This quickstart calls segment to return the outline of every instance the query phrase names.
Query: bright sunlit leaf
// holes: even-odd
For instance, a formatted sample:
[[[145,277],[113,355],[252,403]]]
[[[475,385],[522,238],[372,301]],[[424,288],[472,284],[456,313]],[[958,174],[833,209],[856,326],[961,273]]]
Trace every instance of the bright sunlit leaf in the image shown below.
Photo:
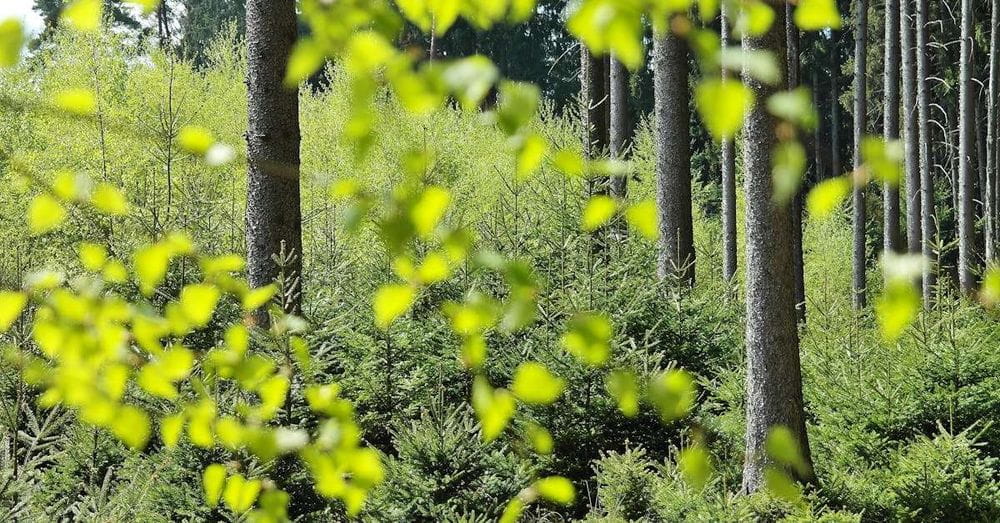
[[[809,213],[813,218],[822,219],[830,215],[844,200],[850,192],[852,187],[851,180],[843,175],[825,180],[816,185],[809,193],[806,200],[806,205]]]
[[[465,110],[469,111],[477,109],[482,101],[499,77],[499,72],[494,64],[486,56],[474,55],[457,61],[447,66],[443,74],[444,80]]]
[[[63,8],[61,16],[64,23],[78,30],[86,32],[92,32],[97,30],[101,23],[102,11],[102,0],[73,0]]]
[[[800,444],[789,428],[784,426],[776,426],[771,428],[768,432],[765,443],[765,449],[769,457],[781,465],[789,467],[795,470],[800,474],[804,475],[808,474],[810,468],[802,453]]]
[[[160,434],[164,444],[168,448],[172,448],[176,447],[182,434],[185,419],[183,413],[177,413],[163,418],[160,423]]]
[[[571,504],[575,498],[575,488],[570,480],[561,476],[549,476],[536,481],[533,486],[540,497],[554,503],[565,505]]]
[[[225,466],[220,464],[212,464],[204,469],[202,476],[202,483],[207,505],[211,507],[217,506],[221,498],[227,474]]]
[[[68,214],[66,209],[57,201],[47,194],[41,194],[33,199],[28,210],[28,227],[31,235],[36,236],[44,234],[53,230],[61,225],[65,220]]]
[[[497,438],[507,427],[516,409],[516,403],[513,395],[505,389],[493,389],[483,376],[477,376],[473,383],[472,396],[472,402],[473,408],[480,422],[483,440],[489,442]]]
[[[595,230],[605,225],[614,216],[617,206],[617,202],[611,197],[604,195],[598,195],[590,198],[582,214],[582,229],[589,232]]]
[[[649,389],[649,399],[657,408],[664,422],[670,422],[688,415],[694,405],[696,393],[694,381],[690,374],[682,370],[675,369],[663,373],[651,381]]]
[[[554,375],[542,364],[530,361],[520,364],[515,372],[511,389],[515,396],[522,401],[533,404],[546,405],[555,401],[562,392],[566,381]]]
[[[651,199],[646,199],[630,206],[625,212],[625,216],[628,223],[645,237],[650,240],[656,240],[658,237],[658,224],[659,220],[655,202]]]
[[[813,130],[818,123],[818,116],[813,103],[811,91],[806,87],[799,87],[793,90],[777,92],[767,100],[767,109],[775,116],[794,123],[807,130]]]
[[[145,446],[149,438],[151,432],[149,416],[143,411],[135,407],[129,406],[125,406],[118,409],[112,419],[112,423],[111,427],[114,434],[124,443],[132,449],[140,449]]]
[[[205,155],[216,141],[211,131],[203,127],[191,125],[186,125],[179,130],[177,137],[177,143],[180,148],[185,151],[195,155],[201,156]]]
[[[754,103],[754,96],[751,90],[740,82],[713,79],[700,82],[695,90],[695,103],[702,120],[714,138],[719,141],[732,138],[742,125],[746,114]]]
[[[172,254],[170,248],[161,243],[157,243],[140,249],[134,254],[134,269],[141,291],[148,296],[163,282],[166,276],[170,260]]]
[[[903,145],[899,140],[883,140],[881,137],[864,137],[861,148],[861,156],[865,165],[876,180],[894,187],[899,186],[902,177],[903,167]]]
[[[773,200],[781,205],[787,205],[798,191],[805,173],[808,159],[805,149],[797,140],[779,143],[772,151],[772,166]]]
[[[795,23],[802,31],[816,31],[827,28],[832,29],[839,29],[842,24],[841,16],[838,10],[836,0],[799,0],[794,12],[793,17]]]
[[[677,457],[677,465],[685,481],[693,488],[697,490],[703,489],[711,476],[713,469],[709,452],[703,445],[696,444],[688,447],[681,451]]]
[[[13,17],[0,21],[0,67],[12,67],[18,63],[25,40],[24,30],[21,22]]]
[[[383,285],[376,293],[373,304],[376,325],[383,330],[386,330],[396,319],[409,310],[413,303],[416,295],[415,289],[409,285],[399,284]]]
[[[429,186],[422,194],[411,210],[410,216],[414,226],[418,234],[423,237],[429,237],[434,231],[444,215],[451,200],[451,194],[448,190],[438,186]]]
[[[903,331],[913,323],[920,310],[921,298],[920,294],[912,282],[898,279],[887,281],[875,304],[876,317],[883,337],[886,341],[892,342],[897,340],[902,335]]]
[[[219,301],[221,294],[218,288],[212,285],[206,284],[193,284],[185,287],[180,293],[179,302],[181,310],[186,318],[194,327],[198,328],[205,327],[209,322]]]
[[[610,343],[612,335],[612,327],[610,321],[605,316],[589,313],[582,313],[572,318],[568,324],[568,330],[561,338],[562,345],[568,352],[592,366],[599,366],[604,364],[610,355]]]
[[[800,498],[802,493],[800,487],[784,472],[777,467],[769,466],[764,471],[765,486],[768,491],[776,497],[791,503],[796,503]]]
[[[740,9],[737,14],[733,27],[734,34],[739,35],[760,36],[767,32],[771,27],[775,19],[775,12],[773,8],[761,0],[748,0],[739,3]],[[782,4],[781,8],[785,8]]]
[[[119,189],[108,183],[99,183],[91,196],[91,204],[99,211],[107,215],[116,216],[120,216],[128,213],[128,205],[124,195]]]
[[[531,134],[521,140],[517,151],[516,168],[516,173],[519,180],[525,180],[535,173],[540,167],[548,150],[548,142],[541,136],[537,134]]]
[[[96,113],[97,107],[97,100],[95,95],[91,90],[80,88],[72,88],[57,92],[54,96],[54,104],[63,111],[72,115],[84,117],[91,116]]]
[[[9,330],[15,321],[19,318],[27,303],[28,296],[24,293],[8,291],[0,291],[0,334]]]
[[[616,401],[619,410],[627,417],[633,417],[637,415],[639,411],[639,392],[640,392],[638,380],[633,372],[626,370],[616,370],[608,375],[605,380],[605,386],[609,393]]]

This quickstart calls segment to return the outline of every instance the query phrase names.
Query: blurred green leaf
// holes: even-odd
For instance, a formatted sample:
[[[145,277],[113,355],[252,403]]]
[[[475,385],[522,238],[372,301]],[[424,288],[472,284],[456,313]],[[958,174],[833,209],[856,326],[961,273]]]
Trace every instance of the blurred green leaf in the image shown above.
[[[682,370],[675,369],[662,373],[650,382],[648,395],[650,400],[659,412],[664,422],[669,422],[687,416],[694,405],[696,393],[694,381],[690,374]]]
[[[805,149],[797,140],[779,143],[772,152],[772,160],[773,200],[781,205],[787,205],[798,191],[804,176],[807,163],[807,157]]]
[[[561,476],[549,476],[536,481],[533,486],[539,496],[551,502],[563,505],[569,505],[575,500],[575,488],[570,480]]]
[[[23,26],[19,20],[11,18],[0,21],[0,67],[12,67],[19,62],[21,54],[25,41]]]
[[[754,104],[754,96],[751,90],[741,83],[733,81],[723,81],[719,79],[711,79],[700,82],[695,89],[695,103],[702,120],[714,138],[720,141],[732,138],[742,125],[746,114]]]
[[[610,354],[610,344],[612,333],[611,323],[605,316],[592,313],[582,313],[575,316],[568,322],[568,330],[561,338],[562,345],[568,352],[590,365],[595,366],[603,365],[607,360]]]
[[[511,390],[518,399],[531,404],[546,405],[555,401],[562,392],[566,381],[554,375],[543,365],[537,362],[529,361],[520,364],[514,374]]]
[[[830,178],[819,183],[808,194],[806,203],[809,214],[816,219],[823,219],[830,215],[837,206],[840,205],[850,192],[852,187],[851,179],[843,175],[834,178]]]
[[[837,29],[841,28],[842,22],[837,6],[836,0],[799,0],[798,4],[794,12],[793,16],[795,24],[803,31],[817,31],[823,29]]]

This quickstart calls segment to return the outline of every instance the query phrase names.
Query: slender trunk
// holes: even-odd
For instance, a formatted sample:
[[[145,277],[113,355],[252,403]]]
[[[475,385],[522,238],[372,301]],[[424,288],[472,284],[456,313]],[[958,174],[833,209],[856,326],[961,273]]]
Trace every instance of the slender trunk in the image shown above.
[[[796,438],[808,463],[810,459],[804,419],[798,335],[794,307],[794,280],[792,262],[793,223],[791,206],[774,202],[771,168],[771,153],[777,143],[775,132],[776,120],[763,106],[775,88],[759,82],[744,69],[743,80],[755,92],[757,101],[747,116],[743,132],[746,205],[746,345],[747,349],[746,446],[742,490],[752,493],[764,487],[764,472],[769,463],[765,445],[768,431],[777,426],[787,427]],[[780,60],[785,59],[784,10],[777,9],[775,22],[767,33],[759,37],[743,37],[743,49],[748,52],[764,51],[772,53]]]
[[[922,252],[926,261],[922,277],[923,294],[924,302],[929,304],[936,284],[936,269],[935,248],[936,235],[934,186],[931,167],[930,148],[930,109],[927,79],[930,73],[927,55],[929,50],[927,26],[928,20],[928,0],[917,0],[916,33],[916,46],[915,53],[917,60],[917,94],[920,178],[921,190],[921,224],[923,240]]]
[[[866,131],[867,101],[867,52],[868,0],[857,0],[855,47],[853,151],[853,166],[856,171],[861,167],[861,157],[860,152],[862,140]],[[866,239],[865,235],[866,223],[866,184],[855,183],[853,190],[853,275],[854,309],[863,309],[866,305]]]
[[[804,276],[804,266],[802,236],[802,187],[801,184],[792,200],[792,249],[796,315],[799,322],[804,323],[806,319],[806,310]],[[791,3],[785,3],[786,62],[786,83],[789,90],[797,88],[800,83],[799,30],[793,19],[792,13],[794,8]]]
[[[900,26],[900,1],[905,2],[909,0],[886,0],[885,8],[884,67],[883,133],[886,140],[898,140],[900,132],[899,112],[900,94],[900,61],[901,57]],[[883,187],[883,250],[887,252],[902,252],[902,242],[900,236],[900,197],[898,184],[885,183]]]
[[[654,99],[656,122],[656,154],[657,200],[660,217],[660,241],[658,261],[658,274],[660,278],[674,277],[688,284],[693,284],[695,276],[695,253],[693,245],[690,157],[688,66],[687,45],[684,40],[668,32],[654,37]]]
[[[581,44],[581,96],[585,121],[585,147],[588,158],[595,159],[609,152],[609,98],[606,88],[606,81],[607,71],[605,67],[606,63],[603,58],[593,56],[587,47]],[[606,193],[606,187],[601,187],[602,191]]]
[[[916,57],[914,53],[914,25],[912,0],[901,0],[900,28],[902,60],[902,91],[904,122],[904,164],[906,191],[906,212],[907,252],[918,254],[921,250],[922,234],[921,213],[921,195],[919,161],[918,111],[916,100]]]
[[[630,155],[632,145],[633,129],[629,105],[629,73],[626,67],[616,59],[612,58],[610,73],[610,145],[612,157],[618,160],[626,160]],[[627,175],[613,177],[611,181],[611,193],[617,198],[622,199],[626,198],[627,184]]]
[[[996,145],[998,124],[997,120],[998,98],[997,91],[1000,74],[998,58],[1000,39],[1000,0],[991,0],[991,23],[989,55],[989,75],[987,95],[986,179],[984,191],[985,221],[985,255],[988,263],[993,261],[995,257],[996,221],[994,214],[996,208],[997,166],[997,149]]]
[[[974,190],[973,167],[974,100],[972,90],[972,78],[971,74],[973,57],[972,0],[961,0],[961,41],[959,67],[959,113],[958,117],[959,133],[958,207],[959,251],[958,269],[960,289],[967,294],[973,292],[975,285],[974,272],[975,262],[973,194]]]
[[[813,142],[814,150],[813,154],[816,167],[814,172],[815,176],[814,182],[819,183],[828,177],[828,160],[827,156],[828,151],[827,134],[825,125],[826,119],[822,115],[826,114],[823,109],[824,103],[820,86],[820,68],[818,64],[814,63],[812,68],[811,75],[812,88],[814,104],[821,116],[818,121],[815,138]]]
[[[300,199],[300,141],[298,91],[284,87],[286,64],[297,35],[297,20],[294,0],[249,0],[246,7],[248,58],[248,129],[247,133],[248,157],[247,239],[249,284],[254,288],[272,284],[284,271],[287,287],[283,289],[282,305],[287,312],[301,314],[302,234]],[[272,258],[282,252],[294,257],[281,268]],[[259,326],[267,324],[267,312],[262,310],[254,315]]]
[[[838,32],[832,31],[830,39],[830,65],[831,125],[830,139],[831,167],[830,176],[839,176],[843,174],[840,144],[840,106],[838,80],[840,73],[840,64],[837,56]]]
[[[721,145],[721,154],[723,233],[723,266],[724,276],[727,281],[733,281],[737,268],[736,193],[735,148],[734,140],[730,138],[723,141]],[[720,35],[723,48],[729,47],[729,23],[724,2],[720,4],[721,8]],[[723,70],[724,80],[728,79],[728,73]]]

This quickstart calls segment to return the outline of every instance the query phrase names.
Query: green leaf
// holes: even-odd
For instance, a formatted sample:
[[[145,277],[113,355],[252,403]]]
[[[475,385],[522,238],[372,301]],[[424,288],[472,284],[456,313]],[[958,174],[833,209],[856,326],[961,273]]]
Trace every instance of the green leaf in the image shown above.
[[[97,100],[95,95],[91,90],[80,88],[72,88],[57,92],[54,96],[54,103],[57,108],[70,114],[75,116],[86,117],[92,116],[96,113],[97,107]]]
[[[532,84],[506,81],[501,83],[499,91],[497,117],[499,127],[509,136],[515,135],[522,127],[534,117],[538,107],[540,95],[539,88]]]
[[[902,177],[903,167],[903,150],[902,143],[898,140],[891,140],[887,141],[877,137],[865,137],[862,142],[861,149],[861,157],[866,167],[876,180],[894,187],[899,186]]]
[[[192,284],[185,287],[181,290],[179,301],[181,310],[185,317],[194,327],[199,328],[207,326],[213,314],[221,296],[220,290],[212,284]]]
[[[757,50],[745,50],[740,47],[726,47],[719,54],[720,66],[739,75],[744,71],[752,77],[766,84],[773,85],[778,83],[782,77],[782,70],[772,52]],[[737,83],[741,82],[737,77],[727,81]]]
[[[677,459],[678,467],[685,481],[694,489],[699,490],[703,489],[711,476],[713,469],[709,453],[703,445],[696,444],[686,448],[679,453]]]
[[[277,293],[278,289],[274,283],[270,285],[250,290],[242,297],[242,306],[245,311],[253,311],[262,307],[272,300]]]
[[[805,148],[797,141],[786,141],[777,145],[772,152],[772,162],[773,200],[780,205],[787,205],[798,191],[805,173],[807,158]]]
[[[769,457],[781,465],[789,467],[795,470],[800,474],[804,476],[808,474],[810,468],[802,454],[801,448],[797,439],[792,433],[790,429],[784,426],[773,426],[768,432],[765,444],[765,449]]]
[[[447,32],[456,20],[464,3],[457,0],[397,0],[396,4],[405,17],[424,32],[429,34],[433,30],[439,37]]]
[[[7,291],[0,291],[0,334],[9,330],[15,321],[19,318],[27,303],[28,297],[26,293]]]
[[[451,194],[448,190],[438,186],[428,186],[410,211],[410,217],[416,231],[421,237],[428,238],[434,231],[443,217],[451,200]]]
[[[550,455],[554,448],[554,442],[550,432],[542,426],[530,421],[526,427],[526,433],[533,448],[536,453],[544,455]]]
[[[163,418],[160,423],[160,432],[162,441],[167,448],[175,448],[179,441],[184,427],[185,419],[183,413],[177,413]]]
[[[902,335],[903,331],[911,325],[919,313],[921,302],[920,294],[912,282],[899,279],[895,279],[887,282],[876,302],[875,307],[877,321],[884,339],[889,342],[894,342]]]
[[[409,310],[414,301],[416,293],[414,288],[408,285],[400,284],[383,285],[376,293],[373,304],[376,325],[382,330],[386,330],[396,319]]]
[[[599,56],[610,51],[624,64],[633,71],[642,64],[644,54],[642,41],[644,36],[643,13],[634,2],[623,2],[612,0],[589,0],[580,3],[578,8],[571,14],[566,26],[572,34],[580,39],[592,53]],[[676,11],[685,10],[691,1],[686,1],[687,6]]]
[[[605,380],[605,386],[609,393],[616,401],[619,410],[627,417],[633,417],[637,415],[639,410],[639,386],[637,378],[634,373],[628,370],[616,370],[607,376]]]
[[[129,406],[124,406],[117,411],[114,415],[111,428],[113,433],[124,443],[131,448],[136,450],[141,449],[145,446],[151,433],[149,416],[143,411],[135,407]]]
[[[545,365],[530,361],[520,364],[515,372],[511,389],[515,396],[526,403],[546,405],[555,401],[562,392],[565,385],[565,381],[549,372]]]
[[[59,202],[47,194],[42,194],[34,198],[28,210],[28,223],[29,233],[33,236],[38,236],[49,232],[60,226],[65,220],[67,216],[67,211]]]
[[[776,16],[773,8],[768,5],[761,0],[750,0],[739,3],[741,7],[733,27],[733,31],[737,35],[760,36],[764,34],[771,28]],[[780,8],[784,8],[783,4]]]
[[[140,289],[147,296],[152,294],[156,287],[164,281],[172,254],[170,248],[160,242],[143,248],[136,252],[134,259],[134,266]]]
[[[793,17],[795,23],[802,31],[817,31],[823,29],[837,29],[841,28],[842,22],[840,14],[838,10],[836,0],[800,0],[794,12]]]
[[[481,55],[476,55],[453,62],[445,68],[443,75],[444,81],[466,111],[473,111],[478,109],[482,101],[499,77],[499,71],[489,58]]]
[[[656,406],[664,422],[669,422],[687,416],[694,405],[696,393],[693,377],[683,370],[674,369],[663,373],[653,380],[650,385],[649,396],[650,401]]]
[[[515,523],[519,521],[525,507],[524,503],[520,498],[515,497],[508,502],[499,520],[499,523]]]
[[[996,266],[991,266],[986,271],[983,277],[982,284],[979,293],[979,301],[988,307],[993,307],[1000,303],[1000,267]],[[2,321],[0,321],[0,327],[2,326]],[[0,299],[1,304],[3,299]],[[1,332],[4,329],[0,328]]]
[[[755,98],[751,90],[741,83],[733,81],[723,81],[719,79],[712,79],[700,82],[695,90],[695,102],[700,115],[707,128],[715,139],[720,141],[732,138],[742,125],[746,114],[753,105]]]
[[[519,145],[517,150],[516,167],[516,173],[518,180],[522,181],[527,179],[535,173],[540,167],[548,150],[548,142],[541,136],[533,133],[519,141]]]
[[[850,192],[852,187],[851,179],[845,176],[840,176],[825,180],[816,185],[808,194],[806,202],[807,209],[810,215],[817,219],[823,219],[830,215],[833,211],[847,196]]]
[[[625,212],[625,216],[628,224],[649,240],[656,240],[658,236],[659,221],[655,202],[651,199],[646,199],[630,206]]]
[[[812,98],[811,91],[806,87],[799,87],[792,90],[779,92],[771,96],[767,102],[767,109],[775,116],[796,124],[803,129],[812,131],[817,126],[818,116]]]
[[[128,211],[128,204],[122,192],[117,188],[107,183],[99,183],[91,196],[91,204],[101,213],[112,216],[120,216],[125,215]]]
[[[595,230],[603,226],[614,216],[617,206],[616,201],[611,197],[604,195],[598,195],[590,198],[582,214],[582,229],[589,232]]]
[[[18,20],[13,18],[9,18],[4,20],[0,21],[0,67],[12,67],[19,62],[25,39],[22,23]]]
[[[589,313],[575,315],[568,323],[568,330],[561,338],[562,345],[568,352],[592,366],[600,366],[606,362],[610,354],[610,344],[612,333],[611,323],[607,318],[601,315]]]
[[[505,389],[493,389],[483,376],[477,376],[473,384],[472,395],[472,404],[481,425],[483,441],[490,442],[497,438],[506,428],[516,409],[516,404],[513,396]]]
[[[295,88],[314,74],[325,64],[325,56],[323,51],[317,43],[311,38],[299,38],[292,50],[289,57],[284,80],[284,83],[287,88]]]
[[[100,26],[102,15],[102,0],[72,0],[63,10],[61,15],[62,21],[71,27],[84,32],[92,32],[97,30]]]
[[[770,466],[764,470],[765,488],[777,498],[793,503],[797,503],[801,496],[801,490],[795,482],[785,473],[776,467]]]
[[[177,137],[177,144],[183,150],[194,155],[199,156],[205,155],[216,141],[211,131],[203,127],[192,125],[186,125],[179,130]]]
[[[536,481],[533,486],[540,497],[554,503],[565,505],[569,505],[575,500],[575,488],[570,480],[561,476],[549,476]]]
[[[225,466],[218,464],[212,464],[204,469],[202,476],[202,483],[207,505],[210,507],[216,507],[221,498],[227,474]]]
[[[226,483],[223,494],[223,498],[226,504],[230,509],[239,514],[247,512],[257,500],[262,486],[261,481],[256,479],[248,480],[241,474],[236,474],[229,477]]]

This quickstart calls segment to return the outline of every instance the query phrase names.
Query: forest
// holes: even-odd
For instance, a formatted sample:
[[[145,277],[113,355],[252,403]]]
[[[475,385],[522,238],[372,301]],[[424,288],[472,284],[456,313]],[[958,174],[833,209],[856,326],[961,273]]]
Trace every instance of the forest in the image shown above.
[[[0,521],[373,522],[1000,521],[1000,124],[1000,0],[84,0],[3,0],[0,9],[0,482]]]

